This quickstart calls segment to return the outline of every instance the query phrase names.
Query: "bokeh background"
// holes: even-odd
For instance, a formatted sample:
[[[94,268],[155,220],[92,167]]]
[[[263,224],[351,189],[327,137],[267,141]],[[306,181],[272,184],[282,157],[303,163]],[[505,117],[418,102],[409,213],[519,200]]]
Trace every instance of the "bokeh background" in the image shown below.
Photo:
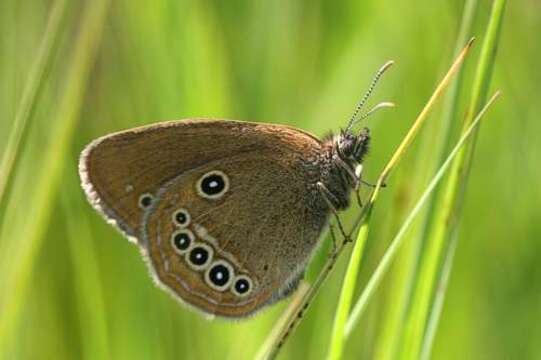
[[[226,1],[212,0],[190,1],[65,1],[1,0],[0,5],[0,153],[7,152],[9,135],[17,130],[22,106],[26,122],[12,170],[0,175],[7,184],[0,205],[0,359],[252,359],[288,302],[283,302],[250,319],[236,322],[209,320],[185,308],[153,285],[136,247],[124,239],[89,206],[79,186],[77,163],[80,150],[92,139],[114,131],[164,120],[204,116],[288,124],[322,135],[345,124],[375,70],[389,58],[397,62],[381,82],[371,101],[393,100],[398,106],[368,119],[374,143],[365,167],[368,179],[375,179],[451,62],[464,1]],[[458,246],[432,355],[433,359],[540,359],[541,355],[541,128],[539,105],[541,93],[540,63],[541,3],[535,0],[510,1],[506,9],[491,89],[503,89],[503,96],[487,115],[480,132],[460,228]],[[359,280],[359,292],[431,174],[425,166],[441,119],[439,105],[409,155],[390,179],[377,210]],[[282,359],[320,359],[326,357],[334,312],[348,255],[342,258],[300,326],[281,353]],[[386,358],[384,339],[399,330],[387,317],[396,309],[394,284],[402,273],[400,257],[346,345],[346,359]],[[480,0],[471,34],[481,39],[466,63],[456,130],[465,112],[473,72],[493,2]],[[308,279],[313,279],[329,248],[325,244],[310,268]],[[36,101],[24,104],[24,94],[27,87],[36,89]],[[37,61],[43,61],[44,71],[37,81],[32,69]],[[353,209],[343,216],[350,217],[357,212]]]

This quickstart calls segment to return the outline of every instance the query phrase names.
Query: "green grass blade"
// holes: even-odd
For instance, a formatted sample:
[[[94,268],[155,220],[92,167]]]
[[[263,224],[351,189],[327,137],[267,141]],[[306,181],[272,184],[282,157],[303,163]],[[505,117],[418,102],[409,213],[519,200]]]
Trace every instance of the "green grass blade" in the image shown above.
[[[70,158],[67,156],[81,107],[92,64],[93,65],[107,12],[108,4],[106,0],[89,2],[83,13],[83,17],[80,23],[80,31],[75,41],[72,60],[67,71],[66,84],[57,115],[51,127],[54,140],[47,146],[45,154],[35,178],[36,190],[25,215],[28,220],[17,238],[10,241],[24,241],[24,244],[14,248],[19,249],[16,253],[10,254],[11,264],[2,275],[3,279],[3,286],[11,290],[9,296],[2,298],[3,302],[0,306],[0,349],[4,349],[4,343],[8,341],[14,333],[15,326],[31,276],[35,259],[38,252],[52,212],[54,208],[53,204],[65,165]]]
[[[254,357],[256,360],[266,360],[272,353],[276,343],[280,340],[282,329],[286,328],[288,321],[292,317],[297,315],[296,311],[299,306],[302,306],[303,300],[310,290],[310,285],[306,281],[302,281],[297,290],[294,294],[291,302],[276,323],[266,339],[264,344],[262,344],[258,352]]]
[[[427,204],[418,216],[417,226],[413,225],[403,241],[406,244],[394,261],[386,286],[387,290],[382,301],[384,308],[380,310],[382,318],[381,323],[381,329],[376,339],[374,357],[381,359],[392,359],[396,357],[399,351],[400,340],[404,325],[403,320],[407,312],[420,256],[435,204],[442,185],[438,185],[429,199]],[[415,178],[403,185],[406,191],[415,192],[414,198],[421,195],[413,189],[421,189],[425,187],[427,177],[432,176],[446,159],[453,140],[453,131],[459,124],[455,120],[459,110],[458,106],[463,87],[465,66],[458,72],[456,80],[450,86],[443,101],[441,121],[432,124],[425,134],[417,154],[424,159],[416,168]],[[455,49],[452,56],[457,56],[460,52],[464,43],[472,36],[472,30],[479,0],[465,0],[459,28],[455,43]],[[391,210],[400,209],[400,197],[396,197],[396,204]],[[400,219],[405,219],[406,213],[398,215]]]
[[[457,116],[459,107],[458,106],[459,97],[463,82],[463,70],[457,76],[457,80],[451,85],[443,103],[443,107],[442,132],[438,135],[445,140],[441,142],[436,150],[440,161],[438,164],[444,160],[446,151],[452,142],[451,135],[451,131],[452,125]],[[477,0],[466,0],[465,2],[459,31],[455,45],[454,56],[456,56],[461,50],[462,44],[470,38],[479,1]]]
[[[474,81],[473,93],[474,95],[470,104],[467,120],[464,125],[465,126],[472,121],[472,116],[486,99],[493,72],[503,19],[506,4],[506,0],[496,0],[493,4],[493,6],[487,30],[487,35],[481,49],[481,54]],[[448,229],[446,242],[449,243],[444,256],[443,266],[436,285],[437,289],[433,306],[430,312],[427,325],[427,329],[423,343],[421,356],[426,359],[429,358],[439,319],[441,312],[455,252],[458,240],[456,223]],[[467,149],[463,167],[457,164],[457,174],[460,169],[464,169],[460,181],[453,183],[459,187],[456,198],[457,204],[454,215],[455,219],[460,215],[462,203],[467,182],[469,177],[469,173],[473,159],[475,144],[475,138],[473,144]],[[473,136],[478,136],[478,128]],[[439,225],[443,225],[440,218]]]
[[[402,351],[402,359],[418,359],[421,355],[423,344],[427,339],[426,326],[432,307],[431,303],[438,283],[442,260],[449,243],[449,238],[455,229],[458,216],[457,208],[467,180],[468,170],[471,163],[477,130],[476,130],[471,144],[460,151],[454,163],[447,183],[435,212],[426,249],[421,262],[419,273],[417,278],[410,311],[406,320],[406,326]],[[506,0],[494,0],[493,7],[475,76],[473,88],[472,98],[464,126],[469,127],[473,120],[473,116],[486,98],[494,63],[499,36]],[[434,337],[428,334],[428,338]],[[435,329],[434,325],[431,329]]]
[[[427,324],[427,328],[425,338],[421,352],[421,360],[427,360],[430,358],[432,347],[440,317],[443,307],[448,283],[452,267],[454,256],[458,242],[458,237],[456,231],[452,236],[447,252],[446,250],[445,258],[437,288],[434,297],[434,301]]]
[[[110,359],[109,334],[105,306],[105,296],[102,287],[99,264],[92,229],[90,225],[86,203],[83,204],[83,195],[74,198],[73,194],[80,193],[79,180],[75,172],[68,170],[65,179],[66,185],[61,195],[62,208],[65,213],[65,217],[71,219],[67,223],[66,236],[68,240],[71,263],[71,270],[73,277],[73,287],[76,294],[77,317],[82,331],[80,335],[82,347],[82,359]]]
[[[462,136],[444,162],[438,170],[421,196],[409,214],[391,243],[370,279],[367,285],[355,305],[347,321],[345,332],[346,337],[349,336],[354,328],[358,323],[367,305],[392,263],[405,238],[406,233],[417,216],[430,197],[436,187],[437,186],[459,152],[473,133],[486,111],[498,97],[500,93],[496,93],[481,111],[467,130]]]
[[[333,360],[342,358],[344,344],[343,329],[347,320],[347,317],[350,309],[358,273],[361,263],[362,256],[368,235],[370,222],[373,206],[370,204],[367,211],[365,219],[360,227],[356,242],[351,255],[340,295],[340,299],[335,316],[333,331],[328,358]]]
[[[31,117],[35,109],[38,98],[46,78],[47,71],[51,65],[55,48],[59,38],[62,23],[66,9],[66,4],[65,0],[57,0],[53,5],[40,47],[34,63],[29,73],[19,106],[16,115],[0,164],[0,205],[2,204],[9,181],[12,177],[12,171],[16,165],[21,146],[24,142]]]
[[[411,145],[435,104],[437,99],[442,95],[456,73],[459,69],[473,43],[473,38],[461,52],[448,71],[436,88],[430,98],[393,154],[383,170],[378,180],[375,188],[369,201],[366,206],[367,207],[365,220],[362,224],[355,242],[352,254],[345,276],[335,317],[328,358],[333,360],[342,358],[345,338],[344,332],[351,305],[352,298],[365,244],[369,233],[370,216],[374,205],[378,197],[381,188],[387,178],[403,157]]]

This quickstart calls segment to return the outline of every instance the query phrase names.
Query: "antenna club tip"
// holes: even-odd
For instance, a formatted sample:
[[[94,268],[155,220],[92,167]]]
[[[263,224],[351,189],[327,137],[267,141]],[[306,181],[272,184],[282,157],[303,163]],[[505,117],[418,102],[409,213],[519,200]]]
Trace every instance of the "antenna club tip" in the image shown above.
[[[471,47],[475,41],[476,39],[475,37],[471,37],[466,46],[469,47]]]
[[[377,104],[374,108],[393,107],[394,107],[397,105],[393,102],[389,101],[385,101]]]
[[[390,60],[388,61],[380,68],[379,72],[383,72],[385,71],[394,64],[394,60]]]

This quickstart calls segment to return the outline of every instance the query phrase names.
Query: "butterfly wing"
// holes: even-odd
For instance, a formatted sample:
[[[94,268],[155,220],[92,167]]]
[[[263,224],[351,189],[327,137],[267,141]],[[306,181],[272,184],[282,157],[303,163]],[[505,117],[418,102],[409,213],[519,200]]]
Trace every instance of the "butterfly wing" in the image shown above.
[[[230,317],[239,317],[249,314],[281,297],[296,279],[315,248],[318,237],[326,218],[326,213],[318,202],[314,207],[312,189],[301,169],[296,169],[297,164],[289,163],[281,156],[268,152],[254,151],[211,162],[183,173],[159,191],[154,208],[145,215],[142,242],[147,250],[151,265],[159,282],[186,302],[207,313]],[[224,192],[215,198],[208,198],[205,193],[204,180],[217,174],[225,181]],[[183,243],[179,234],[189,234],[190,244]],[[201,262],[197,260],[197,252],[206,254]],[[243,280],[248,290],[240,292]],[[180,223],[176,217],[179,213],[183,215]]]
[[[276,145],[275,138],[282,138],[281,144],[294,147],[312,146],[318,140],[309,134],[283,126],[223,120],[190,119],[190,120],[166,122],[107,135],[94,141],[86,147],[82,153],[79,164],[79,171],[83,187],[90,202],[104,216],[108,222],[112,223],[130,238],[137,240],[143,215],[146,209],[146,201],[153,197],[161,186],[184,171],[198,167],[208,162],[225,158],[233,154],[238,154]],[[268,138],[267,134],[275,132],[280,135]],[[288,144],[288,139],[294,139],[294,144]]]
[[[318,237],[327,217],[327,209],[315,186],[321,175],[318,161],[322,155],[322,144],[311,135],[285,126],[229,121],[204,121],[198,120],[166,123],[115,134],[99,139],[88,147],[81,158],[80,170],[84,188],[92,203],[129,236],[137,238],[159,283],[189,304],[207,313],[228,317],[245,316],[282,297],[294,287],[316,245]],[[151,204],[140,204],[143,194],[152,194]]]

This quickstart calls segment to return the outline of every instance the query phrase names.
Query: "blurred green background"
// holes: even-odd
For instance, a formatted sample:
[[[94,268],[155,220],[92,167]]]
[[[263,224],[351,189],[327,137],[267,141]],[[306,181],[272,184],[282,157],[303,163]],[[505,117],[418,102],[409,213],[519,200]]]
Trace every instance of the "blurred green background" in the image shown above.
[[[366,163],[367,179],[375,179],[451,62],[463,6],[463,1],[210,1],[133,1],[121,0],[63,1],[1,0],[0,9],[0,153],[7,153],[9,134],[23,129],[13,168],[0,176],[7,185],[0,204],[0,359],[252,359],[287,303],[283,302],[250,319],[236,322],[209,320],[185,308],[153,285],[136,247],[124,239],[89,206],[79,185],[77,162],[80,151],[90,140],[113,131],[164,120],[203,116],[289,124],[320,135],[344,126],[375,70],[389,58],[397,61],[375,92],[371,102],[393,100],[398,106],[368,119],[373,138],[371,153]],[[541,126],[539,104],[541,93],[540,63],[541,3],[535,0],[512,1],[507,6],[491,89],[503,89],[503,96],[485,118],[478,141],[460,229],[458,247],[432,355],[433,359],[541,359]],[[396,230],[432,174],[425,165],[438,132],[441,105],[435,110],[412,151],[392,176],[377,208],[365,260],[361,270],[359,289],[363,287]],[[343,257],[298,329],[281,353],[281,359],[325,358],[347,255]],[[346,346],[346,359],[384,358],[384,334],[395,331],[386,317],[394,311],[394,281],[401,276],[400,261],[386,280]],[[479,1],[472,33],[480,40],[467,61],[455,132],[464,114],[473,72],[490,12],[491,1]],[[328,249],[325,245],[310,268],[309,279],[313,279]],[[36,94],[35,101],[25,102],[25,93]],[[32,72],[41,61],[42,77]],[[27,119],[26,125],[14,119]]]

